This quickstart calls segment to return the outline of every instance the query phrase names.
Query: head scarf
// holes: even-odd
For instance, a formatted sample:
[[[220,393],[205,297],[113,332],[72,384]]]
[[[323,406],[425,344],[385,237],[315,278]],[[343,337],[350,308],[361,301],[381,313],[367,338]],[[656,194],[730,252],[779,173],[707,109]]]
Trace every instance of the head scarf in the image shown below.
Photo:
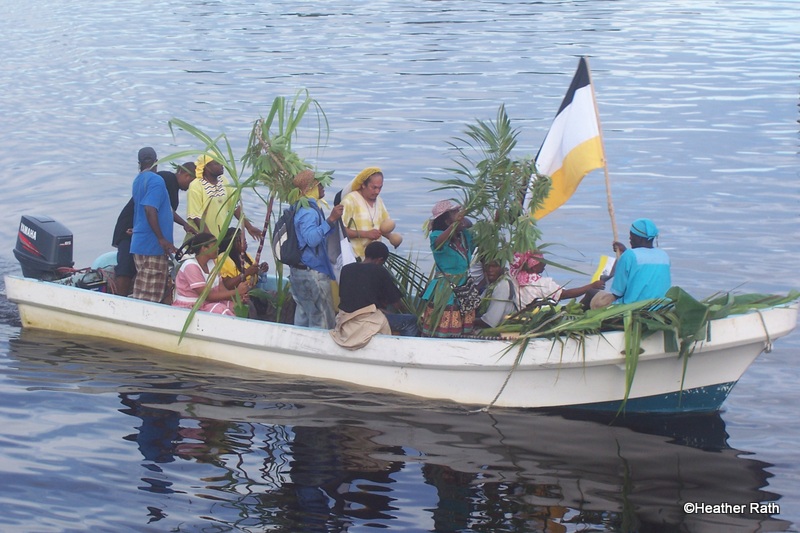
[[[213,159],[212,155],[204,154],[199,156],[195,164],[195,176],[199,179],[203,180],[205,166]]]
[[[353,191],[360,189],[364,182],[368,179],[373,175],[377,173],[382,173],[381,168],[377,167],[367,167],[360,172],[352,181],[350,185],[350,190]]]
[[[650,240],[651,240],[658,236],[659,232],[655,224],[650,219],[644,218],[640,218],[633,222],[630,229],[631,234]]]
[[[527,251],[523,253],[515,252],[513,260],[509,268],[509,274],[514,277],[520,286],[529,285],[536,282],[540,279],[542,275],[529,271],[542,262],[543,258],[542,252],[534,251]]]

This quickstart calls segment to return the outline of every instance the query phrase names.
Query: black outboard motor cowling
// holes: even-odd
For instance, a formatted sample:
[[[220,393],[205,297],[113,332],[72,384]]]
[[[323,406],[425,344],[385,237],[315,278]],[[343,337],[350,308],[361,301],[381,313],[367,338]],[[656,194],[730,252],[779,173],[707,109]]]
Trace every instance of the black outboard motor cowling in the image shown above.
[[[70,268],[74,265],[73,258],[73,236],[69,229],[51,218],[44,216],[22,216],[21,218],[14,255],[20,263],[24,277],[46,280],[59,279],[67,274],[57,272],[59,268]]]

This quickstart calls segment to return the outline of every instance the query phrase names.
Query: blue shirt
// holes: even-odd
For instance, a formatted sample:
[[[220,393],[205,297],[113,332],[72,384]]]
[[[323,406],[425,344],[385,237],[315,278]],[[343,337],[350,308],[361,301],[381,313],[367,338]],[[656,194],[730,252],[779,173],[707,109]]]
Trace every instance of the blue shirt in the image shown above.
[[[132,195],[134,204],[133,223],[133,232],[130,249],[132,254],[154,256],[162,255],[166,252],[161,246],[147,219],[145,212],[145,206],[155,207],[158,214],[158,223],[163,237],[169,242],[173,242],[173,211],[166,185],[162,177],[151,171],[144,171],[135,178],[132,188]]]
[[[663,298],[671,285],[670,262],[668,255],[662,250],[655,248],[638,247],[627,249],[620,257],[617,263],[611,288],[611,292],[619,298],[614,303],[627,303],[656,298]]]
[[[308,198],[309,207],[303,207],[299,205],[294,217],[295,229],[299,245],[302,250],[302,263],[311,269],[327,275],[332,279],[335,279],[333,268],[327,254],[327,236],[333,231],[333,226],[329,225],[315,199]]]

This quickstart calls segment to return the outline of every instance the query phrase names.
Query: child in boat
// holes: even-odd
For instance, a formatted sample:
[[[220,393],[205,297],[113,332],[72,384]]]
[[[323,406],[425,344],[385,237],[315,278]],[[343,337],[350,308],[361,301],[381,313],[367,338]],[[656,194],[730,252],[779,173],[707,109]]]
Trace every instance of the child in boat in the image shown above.
[[[517,311],[518,300],[516,296],[517,289],[501,260],[492,260],[482,259],[480,263],[483,270],[483,276],[487,284],[482,293],[482,301],[477,311],[475,322],[475,328],[494,328],[501,324],[505,317]]]
[[[257,288],[264,292],[249,293],[250,310],[248,314],[250,318],[269,320],[276,318],[266,293],[273,292],[275,287],[271,287],[266,274],[270,266],[265,262],[256,265],[254,260],[247,252],[247,243],[241,231],[235,227],[229,227],[219,243],[218,249],[220,255],[229,250],[228,255],[221,267],[219,273],[225,288],[232,289],[242,282],[247,281],[251,288]]]
[[[181,248],[176,256],[179,260],[187,253],[195,255],[183,261],[177,274],[175,282],[176,290],[172,306],[187,308],[194,307],[209,282],[210,274],[214,269],[218,251],[216,238],[209,233],[203,232],[194,236],[185,244]],[[235,316],[233,298],[237,293],[245,302],[250,285],[245,280],[232,289],[228,289],[221,283],[219,275],[214,275],[211,281],[211,288],[198,310],[226,315]]]
[[[247,243],[239,229],[231,226],[226,232],[219,243],[218,249],[220,254],[230,247],[230,251],[220,270],[220,275],[226,287],[231,289],[246,279],[252,286],[256,286],[265,290],[266,281],[262,275],[268,271],[269,266],[266,262],[256,265],[253,259],[247,252]]]

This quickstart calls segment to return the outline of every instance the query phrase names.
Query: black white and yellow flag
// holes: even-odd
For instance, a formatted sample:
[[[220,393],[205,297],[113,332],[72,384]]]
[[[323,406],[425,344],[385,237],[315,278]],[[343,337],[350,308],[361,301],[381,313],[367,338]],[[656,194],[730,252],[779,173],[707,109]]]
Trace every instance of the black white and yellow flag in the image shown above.
[[[605,158],[593,88],[586,59],[582,57],[577,70],[566,95],[536,157],[536,166],[539,174],[550,176],[552,181],[552,188],[542,207],[532,214],[536,219],[540,219],[556,209],[570,198],[585,175],[592,170],[602,168],[605,163]],[[526,206],[530,199],[526,197]]]

